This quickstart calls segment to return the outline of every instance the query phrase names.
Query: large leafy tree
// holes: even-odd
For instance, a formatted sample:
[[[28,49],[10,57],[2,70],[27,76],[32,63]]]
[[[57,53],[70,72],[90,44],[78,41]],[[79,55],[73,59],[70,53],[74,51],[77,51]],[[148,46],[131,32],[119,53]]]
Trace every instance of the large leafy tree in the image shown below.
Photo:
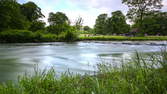
[[[142,23],[143,32],[140,33],[151,35],[167,35],[167,31],[166,33],[167,29],[167,26],[166,28],[167,24],[167,12],[163,12],[157,11],[156,12],[152,12],[148,13],[146,17],[143,18],[143,25]],[[139,24],[137,23],[136,22],[134,26]]]
[[[136,20],[140,22],[139,23],[140,28],[141,28],[143,21],[143,19],[146,13],[148,13],[150,11],[154,10],[161,9],[163,5],[162,4],[162,0],[122,0],[123,3],[127,5],[128,5],[129,9],[128,14],[127,13],[128,19],[129,17],[132,21]]]
[[[130,27],[126,22],[126,18],[122,12],[120,11],[114,11],[116,12],[112,12],[112,16],[109,18],[108,18],[106,26],[106,30],[105,28],[107,34],[123,34],[129,32]]]
[[[83,30],[86,31],[91,31],[93,29],[88,26],[84,26]]]
[[[51,12],[49,15],[48,21],[50,25],[50,26],[47,27],[47,31],[51,33],[57,34],[57,35],[63,32],[68,31],[71,29],[68,17],[66,16],[67,15],[61,12],[53,13]]]
[[[108,16],[107,14],[101,14],[97,17],[96,22],[94,28],[95,29],[95,33],[98,34],[105,34],[106,20],[107,22]]]
[[[67,15],[61,12],[53,13],[52,11],[49,15],[48,21],[50,24],[51,25],[58,25],[69,24],[69,20],[67,16],[65,16]]]
[[[21,8],[22,12],[25,17],[31,22],[35,21],[42,17],[44,17],[44,15],[42,13],[40,8],[33,2],[28,2],[24,4],[21,6]]]
[[[25,29],[27,26],[27,22],[25,18],[21,13],[20,6],[20,4],[15,1],[17,0],[0,0],[0,31],[1,31],[5,29]]]

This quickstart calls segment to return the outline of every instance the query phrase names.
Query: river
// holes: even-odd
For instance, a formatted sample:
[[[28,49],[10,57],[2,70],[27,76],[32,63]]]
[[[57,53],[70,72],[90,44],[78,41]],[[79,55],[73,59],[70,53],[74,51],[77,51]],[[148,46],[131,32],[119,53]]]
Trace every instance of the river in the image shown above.
[[[31,73],[34,68],[35,64],[36,66],[37,64],[40,69],[48,69],[53,67],[59,75],[60,73],[70,70],[71,72],[83,74],[86,73],[92,73],[97,70],[96,67],[97,64],[103,62],[118,63],[123,60],[129,59],[133,56],[136,51],[144,53],[160,52],[160,51],[163,47],[167,45],[167,41],[150,41],[144,42],[133,41],[135,42],[127,41],[120,42],[114,41],[115,42],[109,41],[94,41],[88,42],[90,41],[84,41],[86,42],[65,43],[61,42],[47,43],[26,43],[4,44],[0,44],[0,82],[2,82],[10,80],[16,80],[18,76],[24,74],[25,72],[30,73]]]

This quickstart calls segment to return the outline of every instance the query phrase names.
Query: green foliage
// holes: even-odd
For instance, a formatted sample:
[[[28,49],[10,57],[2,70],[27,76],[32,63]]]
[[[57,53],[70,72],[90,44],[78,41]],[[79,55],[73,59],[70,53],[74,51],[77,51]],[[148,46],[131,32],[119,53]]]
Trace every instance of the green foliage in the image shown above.
[[[112,17],[110,17],[107,21],[106,27],[105,31],[106,29],[106,34],[124,34],[128,33],[130,29],[130,24],[129,26],[126,22],[126,19],[124,15],[121,11],[114,11],[116,12],[112,12]]]
[[[16,42],[29,42],[33,41],[34,37],[33,33],[29,31],[25,30],[8,30],[6,31],[0,32],[0,41],[3,42],[7,42],[11,43]]]
[[[40,18],[45,16],[43,15],[40,8],[33,2],[28,2],[22,5],[21,6],[22,14],[31,22],[35,21]]]
[[[78,36],[76,32],[77,31],[65,31],[67,32],[63,32],[59,35],[58,39],[59,37],[59,41],[63,41],[70,42],[78,40]]]
[[[64,13],[60,12],[55,13],[55,14],[51,12],[49,15],[48,21],[50,24],[51,25],[56,25],[61,26],[59,25],[69,24],[69,19],[68,18]]]
[[[0,43],[20,43],[35,42],[53,42],[60,41],[65,42],[76,41],[78,38],[76,32],[72,31],[70,31],[62,32],[62,33],[58,35],[50,33],[46,33],[43,31],[32,32],[27,30],[5,30],[7,31],[0,32]]]
[[[19,4],[14,0],[0,0],[0,31],[7,29],[26,29],[28,26],[28,21],[26,21],[25,17],[21,14],[20,5],[21,4]]]
[[[106,30],[105,25],[106,27],[106,22],[108,18],[107,14],[101,14],[97,17],[96,22],[94,28],[96,34],[105,34],[105,28]]]
[[[167,23],[167,12],[162,12],[156,11],[158,12],[151,12],[146,15],[143,19],[143,23],[141,27],[143,31],[141,32],[142,34],[153,35],[167,35],[166,30],[167,32],[167,27],[166,29]],[[138,20],[134,25],[133,27],[138,27],[139,25]]]
[[[33,22],[32,22],[29,28],[29,30],[35,32],[39,30],[45,30],[45,22],[41,21],[35,21]]]
[[[131,60],[130,59],[129,63],[122,62],[119,67],[113,66],[111,64],[107,63],[99,64],[97,65],[98,69],[98,73],[97,71],[94,75],[75,75],[68,72],[63,74],[58,78],[57,79],[56,73],[54,69],[50,69],[49,71],[40,71],[37,67],[35,70],[35,75],[28,75],[28,74],[20,78],[17,84],[18,85],[13,84],[12,82],[3,84],[0,85],[0,94],[166,94],[167,92],[167,77],[164,75],[167,75],[167,56],[167,52],[161,52],[160,54],[156,54],[152,55],[149,54],[145,57],[137,53],[135,57]]]
[[[129,7],[128,15],[127,13],[128,18],[132,20],[133,21],[134,21],[138,20],[139,26],[143,26],[142,25],[143,19],[146,13],[147,13],[154,10],[161,9],[163,5],[162,4],[162,0],[123,0],[121,1]],[[142,27],[138,27],[140,28]]]
[[[89,35],[91,36],[87,35],[89,36],[81,36],[80,35],[79,40],[85,41],[83,40],[87,40],[102,41],[152,41],[150,40],[155,41],[160,41],[167,40],[167,37],[165,36],[152,36],[138,37],[133,37],[119,36],[106,36],[108,35],[102,36],[103,35],[99,36],[101,35],[97,36],[93,36]]]
[[[88,26],[84,26],[83,30],[86,31],[91,31],[93,29]]]
[[[57,24],[59,25],[51,25],[47,27],[47,32],[50,33],[57,34],[58,35],[63,32],[71,30],[72,27],[70,25],[66,24],[60,24],[62,25]]]
[[[111,17],[107,17],[107,14],[103,14],[99,15],[96,21],[96,24],[94,30],[95,28],[95,33],[97,34],[101,34],[105,35],[110,34],[123,34],[128,33],[130,29],[130,24],[129,26],[126,22],[126,19],[122,12],[120,11],[114,11],[116,12],[112,12],[112,16]]]
[[[49,16],[48,20],[50,24],[51,25],[47,27],[47,32],[49,33],[56,34],[58,36],[58,40],[61,41],[68,41],[66,42],[70,41],[73,41],[77,39],[77,35],[73,33],[77,33],[73,31],[75,31],[74,27],[71,26],[70,27],[68,18],[64,13],[60,12],[55,13],[57,14],[51,13],[50,12]]]

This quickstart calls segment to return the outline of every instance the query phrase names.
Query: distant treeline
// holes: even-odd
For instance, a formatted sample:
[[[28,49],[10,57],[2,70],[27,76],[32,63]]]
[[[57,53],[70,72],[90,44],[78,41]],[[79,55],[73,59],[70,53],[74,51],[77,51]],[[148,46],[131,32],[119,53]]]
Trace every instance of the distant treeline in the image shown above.
[[[133,23],[135,23],[131,25],[127,24],[126,19],[126,18],[121,11],[114,11],[116,12],[112,12],[112,16],[110,17],[107,16],[107,14],[103,14],[99,15],[97,19],[96,18],[96,23],[94,29],[95,34],[112,35],[119,35],[136,36],[153,35],[167,35],[167,12],[153,11],[152,11],[146,14],[142,20],[142,24],[140,26],[140,22],[137,18]]]
[[[77,30],[75,26],[71,26],[68,18],[64,13],[60,12],[54,13],[50,13],[49,16],[48,21],[50,25],[46,27],[46,23],[39,19],[44,17],[44,15],[42,13],[40,8],[33,2],[28,2],[24,4],[20,4],[15,0],[0,0],[0,42],[36,42],[55,41],[75,41],[77,38],[77,34],[76,32]]]
[[[29,2],[22,4],[19,3],[15,0],[0,0],[0,42],[27,42],[54,41],[73,41],[77,40],[77,34],[79,33],[83,33],[109,35],[125,35],[129,36],[134,35],[141,35],[139,36],[148,35],[167,35],[167,12],[161,12],[160,10],[162,7],[162,0],[122,0],[123,4],[128,5],[129,9],[129,10],[126,16],[120,11],[119,10],[112,13],[111,17],[110,17],[106,14],[101,14],[97,17],[96,22],[94,28],[90,28],[89,26],[82,26],[83,22],[83,21],[82,17],[78,17],[76,20],[74,25],[69,24],[71,23],[69,19],[66,15],[67,14],[60,12],[55,12],[57,13],[50,12],[48,20],[49,26],[46,26],[46,23],[39,19],[46,17],[42,14],[40,6],[39,8],[34,2]],[[127,24],[127,20],[130,20],[132,24]],[[24,36],[28,34],[30,32],[29,36]],[[24,39],[25,37],[29,37],[28,39]]]
[[[163,12],[159,10],[163,7],[162,2],[164,0],[122,0],[122,3],[128,6],[129,8],[129,10],[126,16],[120,11],[116,11],[111,13],[112,16],[110,17],[107,16],[107,14],[100,14],[96,20],[96,25],[95,23],[94,31],[96,34],[113,35],[136,35],[140,36],[149,35],[167,35],[167,12]],[[128,20],[132,23],[131,25],[127,24],[126,20]]]

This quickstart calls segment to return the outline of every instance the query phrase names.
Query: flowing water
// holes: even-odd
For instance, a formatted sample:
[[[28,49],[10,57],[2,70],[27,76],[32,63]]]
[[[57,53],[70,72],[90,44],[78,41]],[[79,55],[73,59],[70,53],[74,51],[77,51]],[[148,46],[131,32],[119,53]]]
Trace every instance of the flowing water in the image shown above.
[[[95,41],[97,42],[87,42],[65,43],[60,42],[50,43],[28,43],[18,44],[20,43],[14,44],[0,44],[0,82],[2,82],[10,80],[16,80],[19,74],[20,75],[25,73],[25,72],[29,73],[33,70],[35,65],[37,65],[41,69],[47,69],[53,67],[56,71],[57,73],[61,73],[70,70],[71,72],[83,74],[86,73],[92,73],[97,70],[96,69],[96,65],[99,63],[104,62],[109,62],[113,64],[121,62],[123,60],[129,59],[133,56],[136,51],[144,53],[151,53],[156,52],[154,53],[160,52],[163,47],[167,45],[166,41],[157,42],[159,41],[136,42],[138,41],[132,42],[129,41],[125,42],[115,42],[109,41],[105,42],[99,41]]]

